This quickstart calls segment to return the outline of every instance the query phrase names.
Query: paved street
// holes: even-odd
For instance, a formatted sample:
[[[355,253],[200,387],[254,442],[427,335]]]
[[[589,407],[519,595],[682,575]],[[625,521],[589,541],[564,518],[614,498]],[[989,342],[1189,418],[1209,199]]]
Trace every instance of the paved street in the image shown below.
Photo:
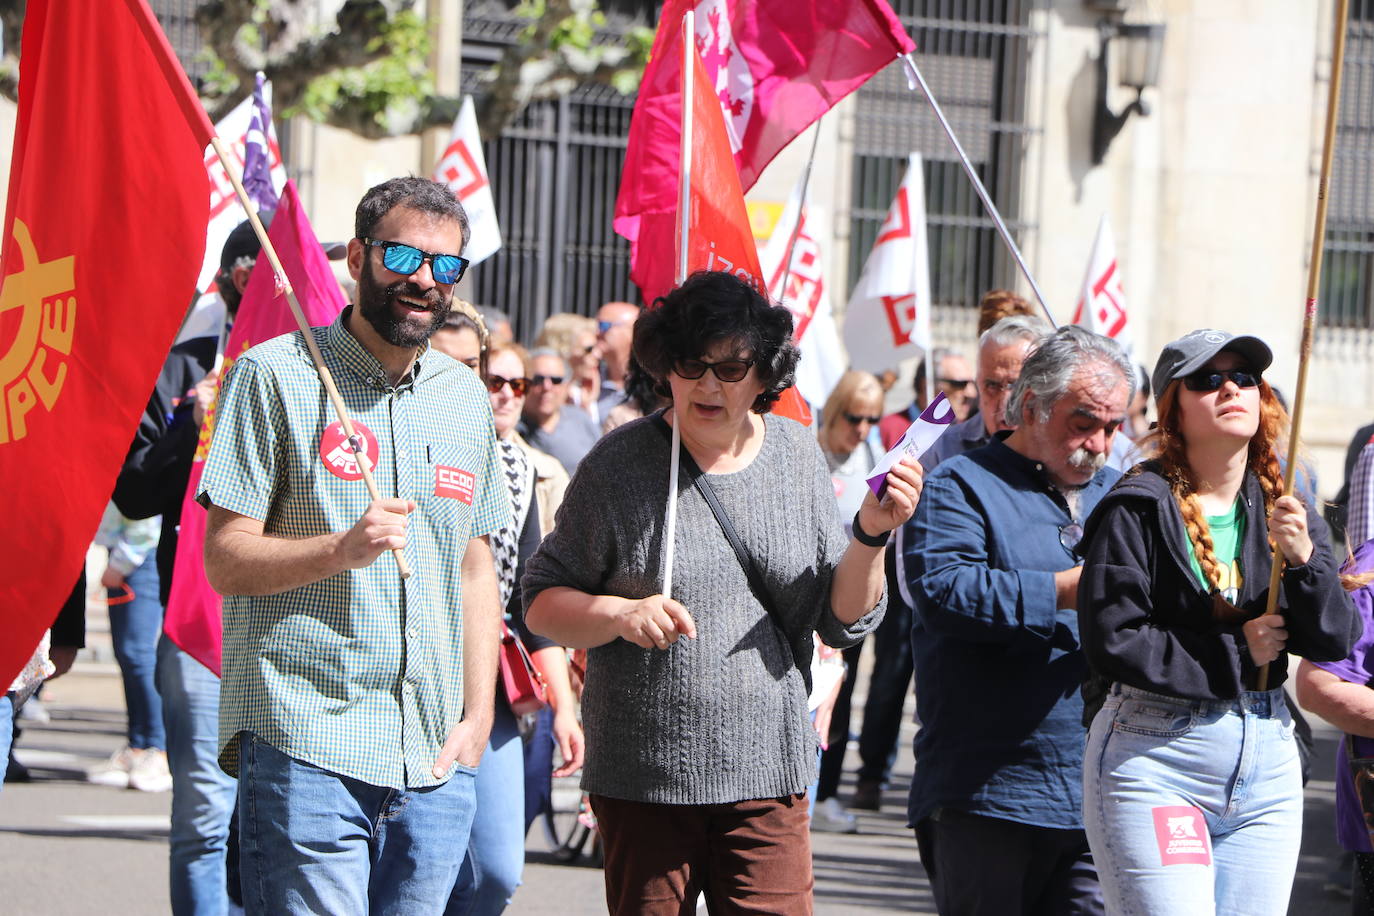
[[[34,771],[34,783],[5,785],[0,801],[0,913],[134,914],[167,912],[166,865],[169,797],[93,786],[82,782],[85,768],[99,762],[123,743],[122,697],[116,668],[110,663],[84,662],[70,676],[49,684],[44,697],[53,720],[47,725],[27,725],[19,745],[18,757]],[[916,858],[914,839],[904,825],[904,790],[891,790],[882,813],[860,815],[861,833],[855,836],[815,835],[816,909],[818,914],[934,912],[929,889]],[[1330,780],[1332,732],[1324,730],[1320,742],[1322,752],[1307,790],[1307,823],[1291,913],[1312,916],[1346,913],[1349,908],[1321,888],[1336,859],[1332,822],[1334,787]],[[539,825],[531,831],[525,884],[518,892],[510,912],[522,914],[578,914],[603,912],[600,871],[586,864],[569,866],[554,863]],[[905,737],[898,785],[911,777],[909,734]],[[862,710],[862,670],[855,711]]]

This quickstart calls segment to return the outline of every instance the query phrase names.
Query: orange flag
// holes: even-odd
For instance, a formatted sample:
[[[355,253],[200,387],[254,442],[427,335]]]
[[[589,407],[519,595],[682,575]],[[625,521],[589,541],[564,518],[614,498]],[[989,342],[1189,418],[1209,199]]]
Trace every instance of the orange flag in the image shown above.
[[[693,47],[692,130],[689,193],[685,204],[689,209],[687,249],[687,273],[703,270],[731,272],[767,294],[756,246],[744,202],[741,184],[719,102],[712,88],[699,55]],[[812,418],[806,403],[794,388],[788,388],[771,411],[809,425]],[[682,251],[681,221],[677,225],[677,251]],[[655,297],[665,291],[652,291]]]

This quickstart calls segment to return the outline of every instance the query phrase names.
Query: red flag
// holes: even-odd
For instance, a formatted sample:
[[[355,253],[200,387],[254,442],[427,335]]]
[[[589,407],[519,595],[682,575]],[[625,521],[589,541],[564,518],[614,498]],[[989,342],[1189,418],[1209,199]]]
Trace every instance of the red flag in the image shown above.
[[[688,211],[687,274],[700,270],[725,271],[739,276],[767,295],[762,271],[723,117],[699,55],[693,50],[691,54],[695,75],[693,84],[691,149]],[[773,412],[809,424],[812,418],[804,400],[790,387],[773,408]],[[670,233],[682,231],[675,212],[646,217],[655,226],[666,220],[670,224],[664,231]],[[667,291],[667,287],[653,293],[654,298]],[[672,250],[680,250],[681,241],[679,237]]]
[[[9,532],[0,584],[0,683],[7,685],[27,660],[73,587],[146,401],[193,294],[203,249],[209,185],[201,154],[214,131],[144,0],[107,0],[96,13],[90,5],[58,0],[30,0],[24,24],[18,110],[0,264],[0,477],[6,482]]]
[[[203,422],[183,504],[176,558],[164,624],[168,637],[193,657],[219,675],[221,639],[221,600],[207,582],[202,559],[207,513],[195,500],[215,426],[213,406]],[[347,302],[302,208],[293,182],[288,180],[268,233],[307,320],[313,326],[330,324]],[[252,346],[297,329],[284,293],[277,289],[275,275],[267,258],[260,256],[254,267],[227,343],[221,381],[228,374],[236,358]]]
[[[718,99],[743,190],[752,186],[763,169],[784,146],[842,98],[899,55],[915,48],[885,0],[670,0],[665,6],[633,115],[622,183],[616,205],[615,230],[632,243],[632,276],[647,301],[672,284],[672,228],[650,217],[674,211],[679,167],[681,23],[685,10],[696,9],[696,42],[709,81],[705,84]]]

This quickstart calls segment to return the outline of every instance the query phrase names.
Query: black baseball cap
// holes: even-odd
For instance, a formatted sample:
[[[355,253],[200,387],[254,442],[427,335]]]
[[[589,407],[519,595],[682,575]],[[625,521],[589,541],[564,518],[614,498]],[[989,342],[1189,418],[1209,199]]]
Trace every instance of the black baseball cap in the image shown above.
[[[1235,352],[1245,360],[1248,368],[1261,373],[1271,365],[1273,356],[1270,347],[1257,337],[1232,335],[1215,329],[1198,329],[1164,346],[1151,377],[1151,383],[1157,402],[1169,382],[1191,374],[1201,368],[1218,353],[1224,351]]]
[[[229,271],[240,258],[246,257],[256,259],[261,250],[261,244],[250,221],[244,220],[233,229],[226,239],[222,249],[220,265],[222,271]],[[265,227],[270,226],[270,216],[260,216]]]

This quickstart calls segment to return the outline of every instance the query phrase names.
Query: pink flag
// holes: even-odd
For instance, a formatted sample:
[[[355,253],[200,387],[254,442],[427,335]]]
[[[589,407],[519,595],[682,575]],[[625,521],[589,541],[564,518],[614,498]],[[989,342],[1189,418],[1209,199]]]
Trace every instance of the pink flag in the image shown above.
[[[844,339],[854,368],[877,373],[897,366],[899,362],[931,347],[931,301],[922,161],[919,154],[912,153],[909,158],[907,170],[850,299],[844,319]]]
[[[1105,213],[1101,218],[1091,254],[1080,297],[1071,322],[1115,340],[1129,353],[1133,342],[1113,233]]]
[[[167,635],[185,651],[216,673],[220,672],[221,628],[221,601],[204,576],[203,555],[207,511],[194,501],[214,431],[215,417],[213,406],[205,416],[184,499],[175,564],[164,624]],[[323,251],[301,207],[293,181],[287,182],[268,234],[310,325],[317,326],[330,324],[347,303]],[[255,265],[227,343],[220,381],[230,372],[236,359],[252,346],[297,329],[285,295],[277,290],[276,277],[265,255]]]
[[[709,81],[721,105],[742,189],[748,191],[764,168],[784,146],[852,90],[914,46],[885,0],[670,0],[665,5],[632,120],[622,182],[616,206],[615,230],[632,243],[632,276],[648,302],[652,293],[670,288],[674,274],[672,230],[679,168],[681,23],[684,11],[696,10],[696,43]],[[667,213],[670,219],[646,221],[648,217]]]

